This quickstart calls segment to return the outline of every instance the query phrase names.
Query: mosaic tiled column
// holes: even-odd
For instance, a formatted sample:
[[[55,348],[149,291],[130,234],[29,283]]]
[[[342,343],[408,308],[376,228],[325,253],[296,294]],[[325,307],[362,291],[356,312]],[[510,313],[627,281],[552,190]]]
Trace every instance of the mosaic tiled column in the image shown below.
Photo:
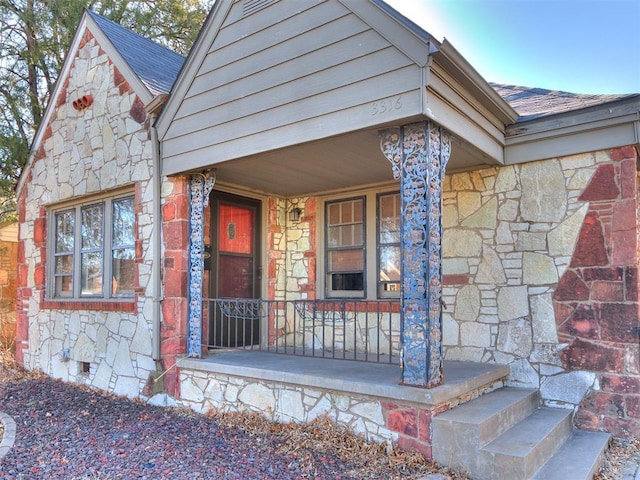
[[[188,313],[187,336],[187,355],[193,357],[200,357],[202,352],[203,289],[204,269],[204,212],[211,191],[215,181],[215,176],[208,174],[195,174],[191,177],[189,188],[190,204],[189,227],[189,258],[188,281]]]
[[[442,383],[442,314],[441,303],[442,287],[441,283],[442,185],[445,169],[451,150],[451,141],[448,133],[432,122],[421,122],[380,132],[380,143],[382,151],[392,164],[394,178],[400,179],[401,205],[401,217],[402,282],[401,287],[402,361],[402,384],[431,388]]]

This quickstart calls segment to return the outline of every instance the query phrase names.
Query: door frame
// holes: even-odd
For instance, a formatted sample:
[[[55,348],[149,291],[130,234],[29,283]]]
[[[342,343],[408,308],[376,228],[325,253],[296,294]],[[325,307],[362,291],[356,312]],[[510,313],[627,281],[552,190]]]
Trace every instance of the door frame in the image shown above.
[[[254,215],[253,222],[253,268],[252,272],[253,280],[253,294],[250,298],[261,299],[262,285],[262,200],[221,191],[213,190],[210,196],[210,233],[209,237],[210,245],[210,263],[208,295],[210,299],[218,298],[219,273],[218,269],[220,254],[218,241],[220,237],[218,215],[220,204],[224,204],[252,209]],[[210,307],[208,315],[208,345],[215,344],[213,336],[214,309]],[[262,337],[262,325],[259,325],[258,342]]]

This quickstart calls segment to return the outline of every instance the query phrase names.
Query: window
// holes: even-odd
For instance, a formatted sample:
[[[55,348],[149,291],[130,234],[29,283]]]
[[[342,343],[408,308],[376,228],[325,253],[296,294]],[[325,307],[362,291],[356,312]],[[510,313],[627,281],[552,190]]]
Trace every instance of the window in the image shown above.
[[[133,196],[126,196],[74,206],[52,212],[53,218],[53,263],[51,275],[52,285],[50,296],[59,299],[79,299],[132,297],[134,292],[135,240],[135,217]]]
[[[324,215],[324,253],[325,257],[324,294],[326,298],[365,298],[396,299],[400,297],[401,264],[400,229],[401,215],[400,196],[398,192],[383,192],[372,190],[356,198],[328,198],[325,204]],[[374,208],[367,209],[366,205],[374,205]]]
[[[378,243],[377,247],[378,257],[378,297],[382,298],[393,297],[398,297],[400,290],[400,280],[401,258],[400,237],[401,233],[400,228],[400,195],[397,193],[378,195]]]
[[[363,297],[365,290],[365,234],[364,223],[365,203],[364,198],[357,198],[326,203],[326,274],[327,278],[326,283],[327,297]]]

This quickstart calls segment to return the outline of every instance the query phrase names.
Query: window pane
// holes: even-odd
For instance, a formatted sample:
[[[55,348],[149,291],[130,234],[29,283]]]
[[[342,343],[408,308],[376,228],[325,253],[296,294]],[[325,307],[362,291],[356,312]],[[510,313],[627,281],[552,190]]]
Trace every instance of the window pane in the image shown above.
[[[380,243],[400,243],[400,198],[399,194],[381,196],[379,200],[379,239]]]
[[[91,253],[85,253],[81,255],[81,295],[101,295],[103,281],[102,276],[103,256],[101,252],[95,252]]]
[[[55,276],[55,292],[56,296],[72,296],[72,276]]]
[[[103,241],[103,204],[99,204],[82,208],[82,243],[81,245],[83,250],[96,249],[102,247]]]
[[[385,246],[380,248],[380,265],[379,280],[384,282],[387,281],[394,281],[396,282],[400,280],[400,248],[396,246]]]
[[[363,278],[363,273],[351,273],[331,274],[331,287],[334,291],[338,290],[351,291],[362,291],[364,288]]]
[[[112,294],[115,296],[129,296],[134,294],[134,268],[135,264],[134,259],[134,248],[126,248],[124,249],[117,249],[113,251],[112,268]]]
[[[73,255],[60,255],[55,258],[55,274],[71,274],[73,267]]]
[[[112,205],[113,212],[112,217],[113,226],[112,231],[112,247],[127,246],[133,246],[135,242],[134,228],[135,224],[134,203],[133,197],[115,200]]]
[[[59,213],[55,214],[56,228],[56,232],[55,236],[56,240],[55,251],[56,253],[69,252],[73,252],[74,240],[74,211],[67,211]]]
[[[364,263],[363,252],[360,248],[356,250],[339,250],[330,252],[329,263],[329,270],[333,272],[356,271],[364,269]]]

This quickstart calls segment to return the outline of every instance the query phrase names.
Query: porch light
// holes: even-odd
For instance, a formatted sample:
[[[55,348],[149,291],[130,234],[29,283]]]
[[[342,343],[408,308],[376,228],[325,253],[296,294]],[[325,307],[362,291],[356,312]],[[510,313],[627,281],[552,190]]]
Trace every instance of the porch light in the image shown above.
[[[289,212],[289,220],[292,222],[298,222],[300,219],[303,210],[298,207],[293,207]]]

